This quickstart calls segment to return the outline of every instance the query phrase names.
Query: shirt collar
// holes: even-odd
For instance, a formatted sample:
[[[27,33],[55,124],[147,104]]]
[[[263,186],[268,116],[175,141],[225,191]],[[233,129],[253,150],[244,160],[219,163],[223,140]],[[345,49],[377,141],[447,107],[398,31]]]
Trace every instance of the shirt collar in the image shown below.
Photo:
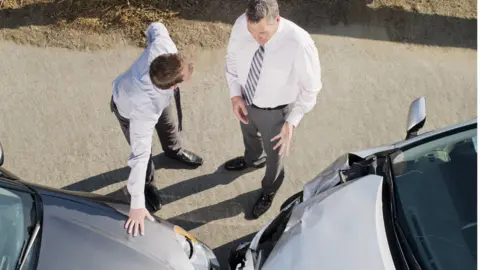
[[[173,87],[168,89],[160,89],[154,86],[155,91],[160,94],[166,96],[173,96],[174,94],[174,89]]]
[[[277,30],[271,38],[264,46],[264,48],[268,48],[274,46],[281,37],[283,34],[285,26],[284,25],[284,18],[280,17],[279,25]]]

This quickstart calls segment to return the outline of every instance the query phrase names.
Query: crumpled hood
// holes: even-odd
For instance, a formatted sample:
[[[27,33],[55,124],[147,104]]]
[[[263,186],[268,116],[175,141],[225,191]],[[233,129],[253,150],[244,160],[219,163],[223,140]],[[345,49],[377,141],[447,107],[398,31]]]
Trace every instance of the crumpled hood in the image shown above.
[[[343,270],[354,269],[395,269],[393,264],[386,237],[382,209],[382,177],[374,175],[368,175],[314,196],[294,208],[284,233],[275,246],[262,268],[263,270],[292,269],[312,270],[317,269],[339,269]]]
[[[38,265],[38,270],[66,270],[123,269],[127,270],[138,269],[150,269],[154,270],[171,269],[194,270],[178,241],[170,225],[164,225],[159,222],[146,222],[146,235],[134,237],[127,234],[124,225],[126,216],[108,207],[98,204],[90,204],[70,198],[42,194],[43,208],[43,220],[40,255]]]

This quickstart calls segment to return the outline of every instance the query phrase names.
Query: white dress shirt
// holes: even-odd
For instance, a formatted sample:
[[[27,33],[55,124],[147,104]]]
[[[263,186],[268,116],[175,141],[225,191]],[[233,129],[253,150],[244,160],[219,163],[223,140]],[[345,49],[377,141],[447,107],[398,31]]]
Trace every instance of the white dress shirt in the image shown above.
[[[169,104],[173,96],[173,89],[163,90],[155,87],[151,81],[149,74],[149,68],[152,61],[158,56],[167,53],[177,53],[177,49],[166,28],[162,23],[156,22],[149,25],[146,31],[148,46],[129,69],[114,80],[113,85],[113,99],[121,116],[130,120],[129,132],[130,136],[131,154],[128,160],[128,164],[131,168],[130,174],[128,179],[127,188],[131,196],[131,209],[145,208],[145,201],[144,192],[146,173],[151,150],[153,132],[156,125],[162,112]]]
[[[262,108],[270,108],[282,105],[291,105],[291,112],[286,118],[287,122],[297,127],[304,115],[312,109],[316,103],[317,95],[322,87],[320,61],[314,42],[307,32],[294,23],[281,17],[278,30],[264,46],[265,50],[261,72],[253,99],[253,104]],[[242,96],[242,90],[246,83],[252,59],[260,45],[254,40],[247,28],[246,14],[243,14],[238,18],[233,26],[227,50],[226,63],[226,76],[231,96]]]

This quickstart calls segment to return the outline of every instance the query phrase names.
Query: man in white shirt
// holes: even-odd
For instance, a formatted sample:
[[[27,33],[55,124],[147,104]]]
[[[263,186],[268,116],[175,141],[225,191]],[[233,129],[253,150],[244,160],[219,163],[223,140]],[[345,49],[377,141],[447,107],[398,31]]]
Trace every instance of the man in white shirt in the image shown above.
[[[191,152],[182,148],[178,132],[181,128],[181,108],[178,84],[189,79],[193,71],[193,65],[189,63],[180,55],[165,26],[161,23],[156,22],[149,25],[146,31],[146,35],[148,44],[146,48],[129,69],[114,80],[111,108],[118,120],[127,141],[131,147],[131,154],[127,163],[131,168],[127,186],[131,198],[129,218],[125,225],[129,232],[137,236],[138,228],[143,236],[145,218],[153,219],[146,207],[146,202],[151,210],[156,211],[161,207],[160,199],[157,190],[153,184],[155,168],[153,164],[151,150],[153,133],[155,128],[160,139],[161,144],[166,156],[193,166],[200,166],[203,162],[202,158]],[[175,97],[179,124],[178,130],[171,113],[170,101]]]
[[[244,155],[228,161],[225,165],[226,170],[241,170],[250,167],[260,168],[266,165],[266,172],[262,182],[262,193],[252,210],[252,218],[258,218],[270,208],[274,197],[284,179],[283,157],[289,153],[291,140],[294,130],[299,124],[304,115],[312,109],[316,103],[317,95],[322,87],[320,63],[317,50],[313,40],[307,32],[292,22],[279,16],[278,4],[276,0],[249,0],[246,12],[239,17],[233,26],[227,50],[226,63],[226,76],[230,91],[233,110],[240,123],[245,147]]]

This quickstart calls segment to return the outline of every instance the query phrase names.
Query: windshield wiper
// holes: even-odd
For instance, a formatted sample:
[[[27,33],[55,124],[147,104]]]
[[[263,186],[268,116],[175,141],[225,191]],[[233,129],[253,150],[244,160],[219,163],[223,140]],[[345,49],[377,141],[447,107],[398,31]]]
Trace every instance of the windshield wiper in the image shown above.
[[[391,217],[393,224],[393,231],[396,236],[399,245],[404,257],[405,263],[408,257],[409,261],[414,267],[414,269],[421,269],[420,265],[405,235],[404,230],[400,224],[398,220],[397,211],[397,195],[396,188],[394,180],[394,174],[392,161],[390,155],[388,155],[385,165],[385,179],[388,185],[389,195],[389,201],[390,207]]]
[[[25,241],[22,247],[21,254],[18,261],[15,269],[17,270],[21,270],[22,269],[29,254],[32,249],[33,245],[40,230],[41,226],[39,222],[37,222],[34,228],[32,233],[31,233],[29,238],[28,241],[29,242]]]

